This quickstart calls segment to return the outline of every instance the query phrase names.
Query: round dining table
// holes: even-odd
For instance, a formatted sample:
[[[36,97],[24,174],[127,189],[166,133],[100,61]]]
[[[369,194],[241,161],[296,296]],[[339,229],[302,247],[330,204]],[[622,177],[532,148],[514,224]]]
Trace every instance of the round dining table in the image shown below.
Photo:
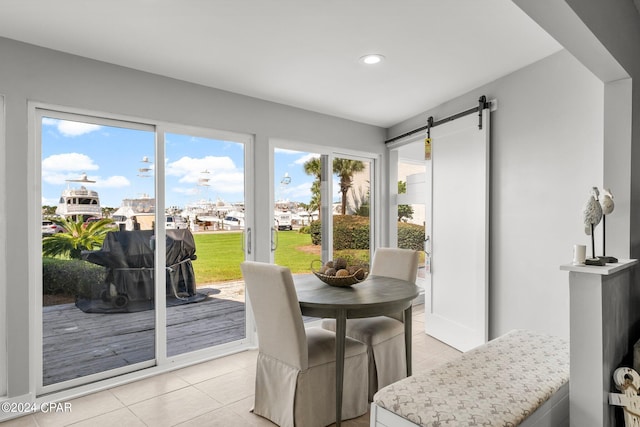
[[[302,315],[321,318],[334,318],[336,322],[336,427],[341,425],[346,327],[347,318],[364,318],[404,312],[404,326],[407,376],[411,376],[412,308],[412,301],[419,295],[419,289],[414,283],[389,277],[370,275],[363,281],[351,286],[343,287],[331,286],[323,282],[313,274],[294,275],[294,281]]]

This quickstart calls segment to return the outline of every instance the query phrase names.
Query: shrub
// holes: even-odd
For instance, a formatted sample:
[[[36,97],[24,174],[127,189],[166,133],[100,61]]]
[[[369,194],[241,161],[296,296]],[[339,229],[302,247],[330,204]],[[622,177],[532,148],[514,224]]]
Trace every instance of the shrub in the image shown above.
[[[353,215],[335,215],[333,218],[334,231],[333,229],[333,242],[334,250],[357,249],[369,249],[370,233],[370,229],[369,225],[370,221],[368,217],[364,217]],[[321,245],[321,221],[313,221],[309,227],[313,245]]]
[[[334,241],[334,250],[364,250],[369,249],[370,234],[369,219],[370,218],[350,215],[337,215],[333,217],[334,223],[334,231],[333,235]],[[412,249],[420,251],[424,251],[425,230],[424,226],[408,223],[398,222],[398,248]],[[321,245],[321,221],[313,221],[309,228],[313,245]]]
[[[398,248],[411,249],[419,251],[424,251],[425,230],[424,226],[409,223],[399,222],[398,225]]]
[[[91,297],[95,285],[105,283],[106,268],[98,265],[75,259],[67,260],[43,257],[42,261],[43,269],[42,275],[43,285],[43,294],[54,294],[77,295]]]
[[[310,234],[310,226],[303,226],[297,231],[301,234]]]
[[[369,264],[369,251],[355,250],[342,250],[336,253],[336,256],[346,259],[349,266],[356,265],[360,265]]]
[[[321,221],[319,220],[315,220],[317,221],[312,221],[309,227],[309,232],[311,236],[312,244],[315,245],[321,245]]]

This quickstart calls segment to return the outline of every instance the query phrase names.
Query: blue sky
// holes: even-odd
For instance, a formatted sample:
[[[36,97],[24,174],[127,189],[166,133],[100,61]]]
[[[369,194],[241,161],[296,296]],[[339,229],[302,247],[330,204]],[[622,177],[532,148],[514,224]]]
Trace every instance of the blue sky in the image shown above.
[[[42,125],[42,205],[56,205],[61,193],[68,185],[77,186],[77,182],[69,184],[66,180],[79,178],[85,172],[89,179],[97,182],[85,186],[99,192],[102,207],[119,207],[123,198],[141,198],[144,194],[154,197],[155,135],[151,132],[45,118]],[[167,133],[165,137],[166,205],[183,207],[200,199],[216,200],[220,198],[230,203],[243,201],[244,146],[240,143]],[[274,163],[274,193],[276,198],[308,203],[310,199],[310,188],[314,177],[304,174],[303,163],[314,155],[308,153],[276,149]],[[281,183],[285,174],[291,178],[288,184]],[[208,186],[199,185],[202,179],[209,179]]]

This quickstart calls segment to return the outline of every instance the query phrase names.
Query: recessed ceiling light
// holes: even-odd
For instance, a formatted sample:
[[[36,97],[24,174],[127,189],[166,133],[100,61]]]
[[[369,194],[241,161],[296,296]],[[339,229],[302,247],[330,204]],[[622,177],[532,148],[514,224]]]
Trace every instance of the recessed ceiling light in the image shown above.
[[[360,58],[360,62],[361,62],[368,65],[372,65],[377,64],[383,61],[385,57],[383,55],[377,54],[367,54],[369,55],[365,55]]]

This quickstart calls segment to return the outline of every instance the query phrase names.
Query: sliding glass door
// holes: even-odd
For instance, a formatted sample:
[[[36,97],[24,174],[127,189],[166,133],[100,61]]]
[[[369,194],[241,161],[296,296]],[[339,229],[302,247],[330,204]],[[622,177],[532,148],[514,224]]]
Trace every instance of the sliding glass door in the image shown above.
[[[239,266],[249,251],[252,217],[251,198],[246,183],[252,138],[246,135],[165,125],[151,125],[37,108],[36,122],[40,169],[41,231],[36,232],[41,253],[34,262],[42,268],[36,283],[41,355],[38,367],[38,394],[61,390],[150,367],[219,354],[240,349],[248,344],[244,285]]]
[[[246,340],[246,327],[245,288],[239,265],[245,259],[244,242],[249,226],[250,213],[247,209],[245,185],[246,155],[249,138],[238,135],[224,135],[201,131],[191,131],[187,133],[169,132],[164,133],[166,166],[165,170],[166,244],[181,248],[182,252],[167,250],[167,356],[171,357],[216,346]]]
[[[343,258],[349,266],[354,265],[368,264],[370,260],[370,254],[373,247],[372,218],[372,210],[374,193],[372,189],[373,177],[373,161],[370,159],[354,157],[341,156],[334,158],[332,166],[334,181],[334,196],[332,201],[333,233],[333,259]]]
[[[42,346],[40,389],[46,391],[68,387],[152,365],[155,358],[155,314],[154,255],[150,245],[155,219],[154,172],[155,135],[153,127],[149,126],[43,110],[38,110],[37,123],[40,138],[42,215],[41,220],[42,271],[38,296],[41,308]],[[135,215],[120,218],[129,201],[134,201]],[[113,233],[121,230],[131,230],[128,235]]]
[[[287,266],[295,273],[310,273],[312,269],[319,269],[322,263],[338,257],[346,258],[349,264],[368,263],[373,244],[375,190],[374,183],[375,162],[373,158],[327,152],[321,153],[308,150],[292,149],[301,145],[273,144],[273,220],[272,241],[273,261],[277,264]]]

